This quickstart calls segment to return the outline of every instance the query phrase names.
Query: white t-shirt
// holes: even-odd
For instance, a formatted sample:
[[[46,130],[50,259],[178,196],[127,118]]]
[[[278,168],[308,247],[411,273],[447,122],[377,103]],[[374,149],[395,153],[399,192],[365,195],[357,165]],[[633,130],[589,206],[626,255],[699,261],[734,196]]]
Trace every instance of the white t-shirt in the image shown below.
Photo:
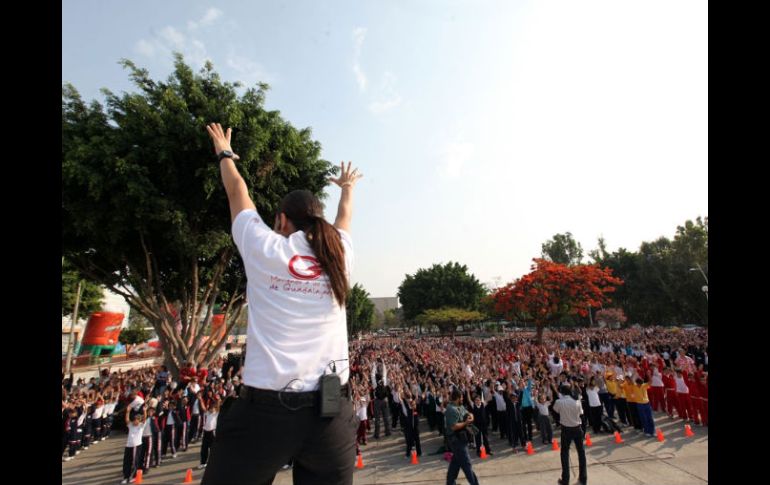
[[[128,423],[128,435],[126,447],[131,447],[140,446],[142,443],[142,436],[144,429],[148,422],[145,421],[136,426],[132,423]]]
[[[657,368],[654,368],[652,373],[651,382],[651,387],[663,387],[664,385],[662,380],[662,376]]]
[[[548,360],[548,366],[550,370],[553,377],[557,377],[563,371],[564,367],[564,362],[561,358],[558,363],[553,363],[553,356],[550,356]]]
[[[683,377],[679,377],[675,376],[676,392],[679,393],[689,393],[689,388],[686,384]]]
[[[210,412],[206,411],[204,415],[204,423],[203,427],[204,431],[215,431],[217,423],[218,412]]]
[[[295,391],[317,391],[320,376],[330,371],[329,361],[335,361],[342,384],[346,384],[349,376],[348,365],[348,346],[345,308],[336,302],[327,276],[322,272],[304,231],[297,231],[287,238],[271,230],[262,220],[255,210],[244,210],[237,215],[232,227],[233,238],[243,260],[247,278],[248,322],[247,352],[243,380],[246,385],[263,389]],[[338,230],[345,253],[345,263],[349,279],[353,260],[352,240],[347,232]]]
[[[586,392],[588,399],[589,403],[589,407],[596,407],[601,406],[601,402],[599,396],[599,387],[594,388],[590,388],[586,388]]]
[[[505,402],[501,393],[502,392],[495,392],[494,397],[497,411],[505,411],[507,410],[507,406]]]
[[[104,412],[105,406],[95,407],[93,414],[92,412],[92,419],[98,419],[102,418]]]
[[[145,426],[144,426],[142,435],[143,437],[152,436],[152,428],[150,424],[150,418],[148,417],[145,422]]]
[[[549,404],[546,400],[546,403],[539,403],[541,402],[536,403],[537,409],[538,407],[539,414],[545,416],[549,416]]]
[[[360,422],[361,421],[367,420],[367,410],[368,402],[362,397],[357,404],[356,414]]]

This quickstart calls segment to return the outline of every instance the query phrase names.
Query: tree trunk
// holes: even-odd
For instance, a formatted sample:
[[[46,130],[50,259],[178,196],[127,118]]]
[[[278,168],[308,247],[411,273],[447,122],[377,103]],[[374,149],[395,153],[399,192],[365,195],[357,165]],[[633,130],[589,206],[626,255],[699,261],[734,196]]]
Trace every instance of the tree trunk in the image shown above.
[[[68,343],[68,348],[66,357],[65,374],[70,373],[72,357],[75,345],[74,338],[74,329],[77,322],[79,306],[82,290],[82,280],[78,281],[76,298],[72,316],[71,319],[71,325]]]
[[[545,322],[535,322],[536,328],[536,342],[537,346],[542,344],[542,339],[544,330]]]

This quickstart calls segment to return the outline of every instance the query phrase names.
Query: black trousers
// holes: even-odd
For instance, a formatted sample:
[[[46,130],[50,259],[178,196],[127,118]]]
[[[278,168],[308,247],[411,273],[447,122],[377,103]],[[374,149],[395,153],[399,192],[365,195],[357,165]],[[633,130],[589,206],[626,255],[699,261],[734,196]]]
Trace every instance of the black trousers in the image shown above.
[[[589,415],[590,423],[592,427],[594,434],[598,434],[601,432],[602,410],[602,405],[598,406],[589,408]]]
[[[130,479],[135,475],[137,467],[140,450],[141,446],[134,447],[125,447],[123,463],[123,475],[124,479]]]
[[[487,422],[491,422],[492,432],[496,432],[498,429],[498,416],[494,400],[493,400],[486,403]]]
[[[488,430],[485,426],[484,428],[479,427],[479,432],[474,435],[474,439],[476,448],[476,452],[477,456],[480,456],[480,447],[482,446],[482,442],[485,448],[486,452],[492,451],[489,444],[488,437]]]
[[[193,414],[191,417],[188,433],[187,440],[188,445],[192,441],[196,440],[199,435],[199,430],[201,422],[200,415]]]
[[[508,420],[507,411],[498,411],[496,412],[498,424],[500,432],[500,438],[504,439],[509,435],[510,428]]]
[[[637,403],[627,402],[626,403],[628,410],[628,418],[632,426],[636,429],[642,430],[642,426],[637,409]]]
[[[155,467],[160,465],[161,461],[160,459],[161,441],[161,433],[157,432],[152,434],[149,458],[149,466]]]
[[[103,418],[92,419],[93,435],[93,440],[96,441],[100,440],[102,436],[103,422]]]
[[[320,418],[317,405],[293,410],[288,409],[278,402],[240,397],[225,411],[221,411],[218,419],[215,445],[212,447],[201,485],[255,485],[270,484],[281,467],[293,459],[293,484],[298,485],[310,484],[325,485],[352,485],[355,457],[355,439],[358,421],[349,398],[342,398],[339,415],[333,418]]]
[[[169,444],[171,447],[171,453],[173,454],[177,453],[176,440],[175,425],[171,424],[166,424],[163,430],[162,445],[162,451],[161,455],[165,456],[168,450]]]
[[[149,459],[151,452],[151,436],[142,436],[142,441],[141,445],[137,447],[138,451],[136,455],[136,469],[148,470],[149,466]]]
[[[406,456],[410,457],[413,446],[416,450],[417,455],[422,455],[421,448],[419,433],[419,427],[405,426],[406,448]]]
[[[479,485],[478,479],[475,473],[472,469],[472,465],[469,457],[467,442],[452,437],[449,441],[450,448],[453,454],[447,472],[446,485],[456,485],[456,479],[461,469],[470,485]]]
[[[188,424],[185,420],[183,422],[175,424],[175,435],[176,433],[175,442],[175,449],[179,450],[186,451],[187,447],[187,436]]]
[[[102,434],[103,437],[108,437],[110,434],[113,422],[113,420],[114,416],[111,414],[103,418],[102,427],[103,427]]]
[[[625,398],[616,398],[612,400],[614,401],[615,408],[618,412],[619,418],[622,423],[627,425],[630,424],[628,418],[627,403]]]
[[[204,430],[202,439],[200,455],[200,463],[205,465],[208,461],[210,449],[214,442],[215,436],[215,431],[208,431]]]
[[[568,485],[570,476],[569,457],[570,444],[574,441],[576,450],[578,454],[579,470],[579,483],[587,483],[587,468],[585,451],[583,442],[584,436],[581,426],[571,427],[562,426],[561,437],[561,446],[562,482]]]
[[[523,422],[523,426],[524,438],[528,441],[532,441],[532,437],[533,419],[535,410],[534,407],[521,407],[521,411]]]

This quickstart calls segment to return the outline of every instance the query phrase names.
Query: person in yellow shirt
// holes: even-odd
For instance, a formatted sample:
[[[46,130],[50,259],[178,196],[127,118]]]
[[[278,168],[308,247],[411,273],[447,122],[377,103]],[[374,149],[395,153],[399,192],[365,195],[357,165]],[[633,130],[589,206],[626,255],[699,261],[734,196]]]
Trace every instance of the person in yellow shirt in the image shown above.
[[[614,400],[615,408],[617,409],[620,422],[625,426],[629,426],[626,395],[622,385],[623,376],[617,376],[614,372],[610,372],[612,377],[611,379],[614,385],[615,391],[615,396]]]
[[[653,437],[655,430],[654,420],[651,407],[647,393],[647,389],[651,386],[648,382],[644,382],[641,378],[637,378],[635,387],[638,400],[637,407],[638,414],[645,434],[650,437]]]
[[[631,377],[627,375],[621,385],[626,396],[629,421],[634,428],[640,430],[642,429],[641,421],[639,418],[637,407],[638,400],[636,387],[633,382]]]
[[[614,372],[610,371],[606,371],[604,375],[606,387],[609,395],[609,399],[607,400],[606,407],[608,417],[613,420],[615,419],[615,411],[616,403],[615,405],[617,390],[617,384],[615,380]]]

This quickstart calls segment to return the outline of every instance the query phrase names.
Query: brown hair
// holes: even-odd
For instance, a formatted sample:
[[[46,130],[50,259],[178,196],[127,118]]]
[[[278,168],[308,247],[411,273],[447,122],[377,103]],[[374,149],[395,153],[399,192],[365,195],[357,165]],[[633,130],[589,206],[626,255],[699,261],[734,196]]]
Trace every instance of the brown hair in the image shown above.
[[[333,295],[340,306],[345,305],[348,288],[348,280],[345,266],[344,251],[339,232],[323,218],[323,207],[319,199],[308,190],[295,190],[286,195],[281,202],[279,211],[285,214],[297,229],[305,232],[308,241],[323,270],[328,277],[332,288]]]

